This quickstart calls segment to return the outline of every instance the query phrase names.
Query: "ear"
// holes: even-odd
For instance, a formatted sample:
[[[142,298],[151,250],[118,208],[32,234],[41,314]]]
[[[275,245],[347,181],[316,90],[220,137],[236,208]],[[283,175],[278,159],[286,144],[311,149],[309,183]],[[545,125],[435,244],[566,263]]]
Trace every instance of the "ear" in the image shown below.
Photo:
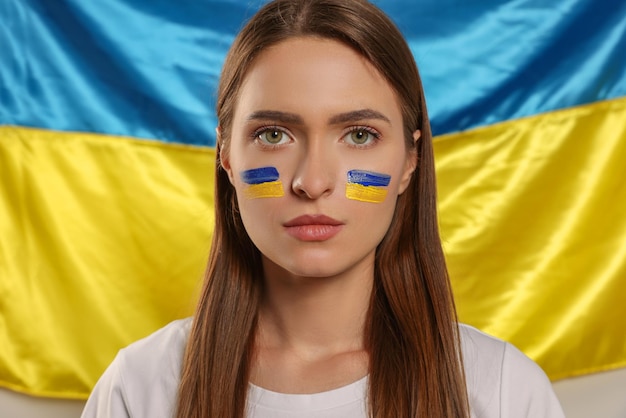
[[[227,174],[232,185],[233,183],[233,175],[229,157],[229,152],[224,150],[221,132],[221,128],[218,126],[215,131],[216,131],[216,139],[217,147],[219,154],[219,160],[221,166]]]
[[[399,188],[398,194],[402,194],[406,189],[410,183],[410,181],[414,172],[417,167],[418,161],[417,147],[417,143],[421,136],[421,130],[417,130],[413,132],[413,147],[407,151],[407,154],[403,172],[400,183]]]

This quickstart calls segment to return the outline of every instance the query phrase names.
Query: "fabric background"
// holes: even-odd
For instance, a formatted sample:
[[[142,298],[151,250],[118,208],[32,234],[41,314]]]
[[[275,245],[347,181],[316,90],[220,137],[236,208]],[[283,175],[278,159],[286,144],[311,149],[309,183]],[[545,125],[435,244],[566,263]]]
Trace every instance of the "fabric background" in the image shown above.
[[[117,350],[174,319],[191,314],[210,244],[215,136],[214,92],[225,53],[238,29],[262,2],[190,0],[177,1],[113,0],[104,2],[25,0],[0,1],[0,385],[30,394],[84,399]],[[398,24],[408,40],[421,70],[434,131],[440,199],[441,229],[461,320],[516,344],[556,379],[626,365],[625,305],[621,300],[626,292],[626,187],[623,164],[626,157],[626,4],[620,0],[556,0],[548,3],[537,0],[426,0],[417,4],[408,0],[377,2]]]

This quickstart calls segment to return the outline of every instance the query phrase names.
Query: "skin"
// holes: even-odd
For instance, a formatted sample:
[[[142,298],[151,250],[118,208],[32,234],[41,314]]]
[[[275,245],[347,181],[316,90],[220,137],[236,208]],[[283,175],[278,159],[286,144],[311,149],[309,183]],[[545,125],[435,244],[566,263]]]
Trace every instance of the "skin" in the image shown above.
[[[401,110],[394,90],[368,61],[344,44],[331,40],[305,37],[286,40],[265,50],[256,58],[243,83],[235,109],[230,150],[222,155],[222,163],[236,191],[242,219],[249,235],[262,254],[266,289],[260,312],[251,381],[267,389],[285,393],[315,393],[349,384],[368,374],[368,359],[363,347],[363,327],[373,281],[375,250],[389,227],[397,198],[407,187],[417,163],[415,152],[407,151],[404,138]],[[345,195],[346,173],[353,168],[392,175],[383,203],[369,203],[346,199]],[[240,178],[241,171],[266,166],[277,167],[285,193],[283,197],[251,199],[245,197],[246,184]],[[324,215],[334,219],[338,225],[304,225],[294,229],[284,225],[302,215]],[[378,140],[364,129],[378,133]]]

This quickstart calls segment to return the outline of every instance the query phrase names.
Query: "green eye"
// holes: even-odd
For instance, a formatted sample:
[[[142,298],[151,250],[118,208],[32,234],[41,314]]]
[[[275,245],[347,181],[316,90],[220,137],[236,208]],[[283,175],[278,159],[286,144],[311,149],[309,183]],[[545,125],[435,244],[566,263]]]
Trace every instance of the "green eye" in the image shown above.
[[[263,132],[259,135],[259,138],[264,141],[271,144],[277,144],[281,142],[283,140],[284,134],[282,131],[275,129],[270,129]]]
[[[371,134],[367,131],[362,129],[359,130],[351,131],[350,135],[352,142],[358,145],[360,145],[364,144],[368,141]]]

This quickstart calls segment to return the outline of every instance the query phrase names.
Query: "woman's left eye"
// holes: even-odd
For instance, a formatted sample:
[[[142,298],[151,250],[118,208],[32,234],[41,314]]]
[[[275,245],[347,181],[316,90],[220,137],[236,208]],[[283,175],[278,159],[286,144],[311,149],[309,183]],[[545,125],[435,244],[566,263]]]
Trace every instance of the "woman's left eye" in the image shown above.
[[[358,146],[365,146],[370,145],[379,138],[379,135],[375,132],[369,129],[359,127],[352,130],[344,136],[343,140],[347,143],[351,145]]]

